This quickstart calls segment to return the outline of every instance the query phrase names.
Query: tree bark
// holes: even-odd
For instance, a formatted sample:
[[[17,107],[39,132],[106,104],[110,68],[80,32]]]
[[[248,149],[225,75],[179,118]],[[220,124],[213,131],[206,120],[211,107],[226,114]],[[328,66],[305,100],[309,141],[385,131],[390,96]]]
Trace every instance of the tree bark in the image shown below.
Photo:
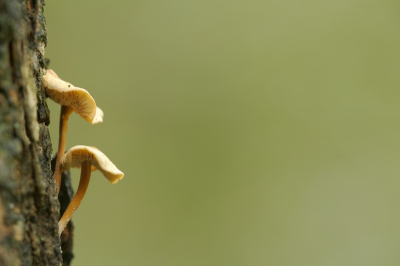
[[[67,228],[66,233],[62,238],[65,254],[61,252],[61,241],[58,235],[58,225],[60,206],[51,170],[52,146],[48,128],[50,121],[50,115],[41,81],[46,62],[44,55],[44,49],[47,42],[45,20],[43,13],[44,7],[44,0],[0,0],[0,265],[61,265],[63,256],[65,261],[64,265],[69,265],[72,256],[72,224]],[[72,194],[69,179],[63,178],[63,189],[60,194],[63,209],[69,201]]]

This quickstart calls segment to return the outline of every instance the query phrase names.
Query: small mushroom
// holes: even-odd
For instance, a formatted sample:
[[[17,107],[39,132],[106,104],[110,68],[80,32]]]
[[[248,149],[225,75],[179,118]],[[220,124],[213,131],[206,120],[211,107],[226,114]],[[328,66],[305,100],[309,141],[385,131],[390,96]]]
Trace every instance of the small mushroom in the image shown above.
[[[124,173],[119,170],[104,154],[95,147],[78,145],[73,147],[61,158],[60,168],[63,172],[73,167],[81,168],[81,175],[79,185],[77,191],[60,220],[59,223],[59,233],[60,235],[71,218],[73,214],[78,208],[86,192],[90,180],[91,172],[97,169],[113,184],[114,184],[124,177]]]
[[[57,185],[57,193],[59,192],[61,181],[60,162],[61,158],[64,153],[66,144],[67,124],[70,115],[73,111],[79,114],[83,118],[90,123],[93,124],[102,123],[104,114],[101,109],[97,107],[95,102],[91,95],[86,90],[74,86],[70,83],[61,80],[53,70],[47,70],[43,76],[42,83],[46,91],[46,93],[52,100],[61,105],[58,152],[55,170],[53,177]]]

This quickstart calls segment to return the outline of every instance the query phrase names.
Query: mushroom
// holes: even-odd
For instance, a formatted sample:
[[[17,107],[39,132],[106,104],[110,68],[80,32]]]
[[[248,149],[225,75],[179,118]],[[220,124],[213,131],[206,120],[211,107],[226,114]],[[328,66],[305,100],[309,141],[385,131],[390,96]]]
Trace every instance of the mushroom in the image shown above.
[[[71,148],[62,158],[60,164],[60,170],[65,171],[73,167],[81,168],[81,176],[77,191],[60,220],[59,223],[59,233],[60,235],[71,218],[73,214],[78,208],[86,192],[90,180],[91,172],[97,169],[113,184],[114,184],[124,177],[124,173],[119,170],[104,154],[95,147],[78,145]]]
[[[46,93],[52,100],[61,105],[60,123],[59,130],[59,138],[58,151],[55,170],[53,177],[57,185],[57,193],[59,193],[61,181],[60,162],[61,158],[65,151],[67,128],[67,123],[70,115],[73,111],[79,114],[83,118],[90,123],[93,124],[102,123],[104,114],[101,109],[97,107],[95,102],[91,95],[84,89],[76,87],[71,84],[60,79],[56,73],[52,70],[47,70],[43,76],[42,82],[43,86],[46,90]]]

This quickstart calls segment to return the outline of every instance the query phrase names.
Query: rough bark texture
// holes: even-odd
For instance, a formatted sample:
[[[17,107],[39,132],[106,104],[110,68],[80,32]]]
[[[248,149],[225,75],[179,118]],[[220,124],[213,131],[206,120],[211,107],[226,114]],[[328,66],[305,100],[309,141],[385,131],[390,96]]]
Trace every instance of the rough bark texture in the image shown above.
[[[46,35],[45,20],[43,15],[44,5],[44,0],[0,0],[0,265],[61,265],[62,261],[61,242],[58,236],[58,225],[60,205],[57,198],[55,184],[52,178],[51,164],[52,148],[49,132],[47,126],[50,122],[50,115],[48,110],[44,91],[41,85],[41,79],[46,62],[44,58],[44,48],[46,44]],[[68,265],[72,256],[72,233],[64,237],[63,245],[68,242],[70,248],[64,258],[69,260],[63,265]],[[69,186],[71,190],[70,185],[64,183],[64,189]],[[72,224],[67,232],[72,232]],[[67,199],[63,198],[64,206]]]

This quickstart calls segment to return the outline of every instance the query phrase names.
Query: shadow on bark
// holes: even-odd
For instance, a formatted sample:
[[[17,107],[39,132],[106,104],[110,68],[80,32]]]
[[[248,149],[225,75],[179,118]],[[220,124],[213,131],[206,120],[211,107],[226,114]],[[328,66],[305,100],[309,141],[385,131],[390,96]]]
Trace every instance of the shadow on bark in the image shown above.
[[[73,245],[74,229],[73,222],[71,219],[61,235],[61,248],[62,252],[63,266],[70,266],[71,262],[74,257],[73,252]],[[74,191],[72,187],[70,174],[69,170],[62,173],[61,186],[59,195],[58,196],[60,204],[60,218],[67,208],[70,202],[74,195]],[[52,169],[54,173],[54,166],[55,168],[56,157],[54,157],[52,161]]]

